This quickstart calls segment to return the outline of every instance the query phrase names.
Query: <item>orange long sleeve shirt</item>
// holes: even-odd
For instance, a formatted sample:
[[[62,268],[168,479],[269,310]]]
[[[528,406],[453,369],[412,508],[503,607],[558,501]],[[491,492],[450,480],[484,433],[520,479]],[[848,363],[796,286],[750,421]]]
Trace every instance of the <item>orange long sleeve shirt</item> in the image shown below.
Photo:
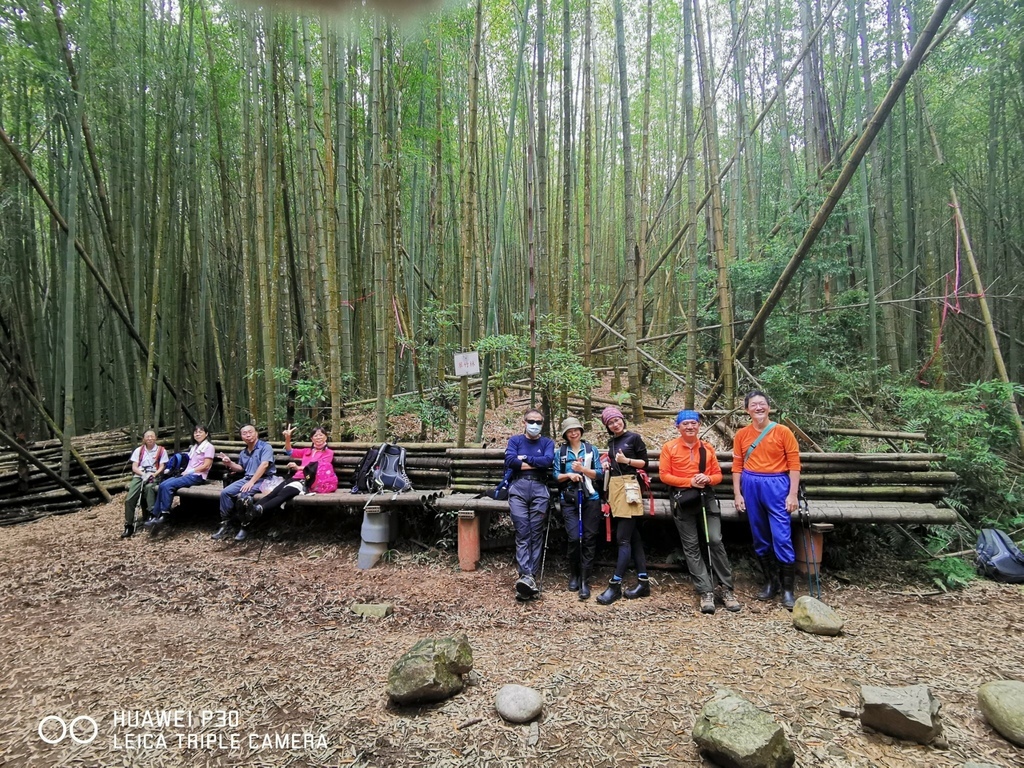
[[[750,455],[749,460],[744,464],[744,457],[748,449],[762,432],[751,424],[737,431],[734,440],[732,472],[734,476],[746,469],[752,472],[771,474],[783,473],[801,470],[798,444],[792,430],[778,423],[767,436],[761,441]]]
[[[691,446],[686,445],[681,437],[670,441],[662,447],[659,459],[659,477],[662,483],[676,487],[692,487],[692,478],[699,473],[700,459],[699,446],[703,445],[706,452],[706,464],[704,472],[710,479],[710,485],[720,484],[722,480],[722,472],[716,456],[715,449],[709,444],[699,440]]]

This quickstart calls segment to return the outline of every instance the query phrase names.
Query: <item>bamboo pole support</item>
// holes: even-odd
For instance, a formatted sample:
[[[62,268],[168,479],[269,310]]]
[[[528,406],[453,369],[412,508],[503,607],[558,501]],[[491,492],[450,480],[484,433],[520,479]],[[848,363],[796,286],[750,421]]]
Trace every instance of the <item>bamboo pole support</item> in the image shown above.
[[[57,483],[63,488],[87,505],[91,505],[92,501],[80,491],[68,482],[63,479],[38,459],[30,452],[20,446],[15,439],[2,430],[0,430],[0,440],[8,444],[15,452],[41,469],[49,478]]]
[[[985,294],[985,289],[966,228],[955,189],[951,186],[950,193],[957,226],[964,243],[964,247],[976,287],[982,316],[1000,380],[1009,387],[1008,400],[1019,443],[1020,453],[1024,456],[1024,427],[1001,351],[991,314]]]

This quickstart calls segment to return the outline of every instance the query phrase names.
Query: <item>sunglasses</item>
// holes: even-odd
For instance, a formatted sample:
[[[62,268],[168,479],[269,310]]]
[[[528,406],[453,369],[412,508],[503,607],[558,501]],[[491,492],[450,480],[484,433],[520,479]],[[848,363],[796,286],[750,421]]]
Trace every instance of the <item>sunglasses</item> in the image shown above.
[[[542,425],[544,421],[540,420],[527,419],[526,422],[527,424],[538,425]]]

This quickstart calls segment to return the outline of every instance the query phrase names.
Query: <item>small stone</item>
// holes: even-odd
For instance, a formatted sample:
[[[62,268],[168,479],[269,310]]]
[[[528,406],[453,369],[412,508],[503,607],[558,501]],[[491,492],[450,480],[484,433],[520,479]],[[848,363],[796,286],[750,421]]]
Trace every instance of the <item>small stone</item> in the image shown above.
[[[478,671],[474,669],[469,671],[463,678],[466,686],[474,686],[479,685],[482,681],[482,677]]]
[[[536,746],[539,741],[540,734],[539,733],[539,727],[538,722],[534,721],[529,724],[529,734],[527,740],[527,746]]]
[[[840,634],[845,622],[831,607],[810,596],[801,596],[795,603],[792,614],[793,625],[798,629],[813,634],[829,636],[835,636]]]
[[[840,717],[845,718],[849,718],[854,719],[859,717],[859,710],[855,708],[851,707],[843,707],[839,709],[839,713]]]
[[[1012,680],[999,680],[983,684],[978,691],[979,707],[988,723],[1002,736],[1018,746],[1024,747],[1024,682]]]
[[[527,723],[539,716],[543,709],[543,697],[538,691],[521,685],[509,684],[499,690],[495,698],[495,707],[498,713],[506,720],[516,723]]]
[[[390,604],[357,604],[351,606],[352,612],[363,617],[384,618],[393,614],[393,606]]]

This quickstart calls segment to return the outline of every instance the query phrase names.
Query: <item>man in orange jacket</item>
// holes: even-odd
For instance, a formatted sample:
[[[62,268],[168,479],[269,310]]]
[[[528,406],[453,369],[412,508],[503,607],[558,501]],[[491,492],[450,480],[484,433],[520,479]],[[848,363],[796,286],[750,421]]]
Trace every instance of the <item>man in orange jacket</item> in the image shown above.
[[[676,424],[680,437],[670,441],[662,447],[659,462],[659,475],[661,482],[680,491],[673,493],[673,516],[683,547],[683,551],[694,586],[701,599],[700,612],[711,614],[715,612],[714,582],[722,586],[722,602],[729,611],[739,611],[742,607],[733,594],[733,581],[731,567],[722,541],[721,530],[721,517],[717,507],[707,503],[706,494],[723,479],[714,447],[699,439],[700,414],[692,410],[683,410],[677,415]],[[699,546],[699,529],[705,528],[712,574],[708,573]],[[709,505],[717,515],[708,511]]]
[[[775,561],[781,574],[782,603],[790,611],[794,606],[795,554],[792,544],[790,513],[797,510],[801,466],[797,441],[790,429],[769,420],[770,408],[766,394],[755,390],[746,395],[745,408],[751,419],[751,424],[739,430],[734,439],[732,474],[736,510],[747,514],[753,537],[755,551],[765,576],[765,584],[758,596],[758,600],[770,600],[777,594],[779,586],[775,570]]]

